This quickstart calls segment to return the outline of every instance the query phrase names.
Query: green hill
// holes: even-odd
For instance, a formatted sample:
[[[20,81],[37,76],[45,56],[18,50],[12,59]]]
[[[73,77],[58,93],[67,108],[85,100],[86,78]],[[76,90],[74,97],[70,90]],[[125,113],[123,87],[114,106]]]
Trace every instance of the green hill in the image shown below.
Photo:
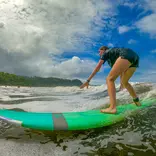
[[[0,72],[0,85],[11,86],[24,86],[41,87],[47,87],[64,86],[79,86],[83,83],[80,80],[76,79],[71,80],[67,79],[56,78],[52,77],[45,78],[39,77],[30,77],[20,76],[13,74],[6,73],[4,72]]]

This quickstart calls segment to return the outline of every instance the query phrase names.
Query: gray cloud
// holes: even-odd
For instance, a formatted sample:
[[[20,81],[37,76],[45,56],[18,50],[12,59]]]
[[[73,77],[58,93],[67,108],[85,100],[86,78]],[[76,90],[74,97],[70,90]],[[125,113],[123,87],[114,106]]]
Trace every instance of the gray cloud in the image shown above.
[[[142,4],[144,4],[144,8],[149,10],[153,10],[151,11],[156,12],[156,1],[154,0],[145,0],[145,3]]]
[[[123,26],[119,26],[118,30],[119,34],[122,34],[127,32],[131,30],[132,28],[124,25]]]
[[[60,60],[60,62],[57,60],[53,60],[42,53],[41,52],[36,55],[34,52],[34,55],[30,54],[17,53],[9,53],[2,49],[0,49],[0,71],[12,73],[15,73],[19,75],[36,76],[49,77],[49,76],[53,77],[74,78],[79,77],[83,77],[91,73],[96,64],[96,62],[91,60],[82,60],[78,57],[74,56],[72,59],[64,60]]]
[[[154,49],[150,52],[152,53],[156,53],[156,49]]]
[[[146,16],[140,20],[136,23],[137,28],[139,28],[141,32],[145,32],[150,34],[151,38],[156,38],[156,14],[152,14],[148,16]]]
[[[82,71],[82,67],[90,65],[91,61],[86,61],[86,64],[82,63],[80,59],[75,57],[67,61],[58,62],[54,59],[49,57],[50,52],[52,54],[58,55],[66,51],[78,51],[85,50],[85,43],[91,44],[91,38],[101,36],[100,32],[101,28],[108,27],[113,28],[114,22],[110,20],[109,24],[101,20],[104,16],[107,20],[107,18],[113,16],[112,9],[113,11],[112,5],[107,1],[103,2],[103,0],[95,1],[97,0],[79,0],[81,1],[65,0],[60,1],[54,0],[55,1],[48,0],[44,1],[40,0],[36,1],[32,0],[16,0],[12,1],[4,0],[0,2],[0,45],[1,49],[0,56],[0,67],[1,71],[3,71],[23,75],[51,76],[68,77],[76,76],[81,71],[83,75],[89,72]],[[65,73],[60,71],[65,71],[70,65],[72,61],[75,63],[73,68]],[[78,59],[80,62],[76,62]],[[93,64],[96,63],[92,61]],[[93,27],[92,25],[96,25]]]
[[[128,42],[128,44],[136,44],[138,42],[136,40],[132,39],[131,38]]]
[[[144,0],[142,4],[142,9],[143,7],[146,12],[148,11],[152,11],[152,13],[145,16],[135,23],[136,27],[142,32],[150,34],[151,38],[154,38],[155,40],[156,36],[156,1],[154,0]]]

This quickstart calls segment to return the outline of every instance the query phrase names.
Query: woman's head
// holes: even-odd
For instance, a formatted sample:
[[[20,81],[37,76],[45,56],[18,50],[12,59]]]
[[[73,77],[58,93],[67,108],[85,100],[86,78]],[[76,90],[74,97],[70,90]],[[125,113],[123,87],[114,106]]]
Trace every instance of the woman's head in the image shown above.
[[[103,53],[108,49],[110,49],[106,46],[101,46],[99,49],[99,53],[101,57]]]

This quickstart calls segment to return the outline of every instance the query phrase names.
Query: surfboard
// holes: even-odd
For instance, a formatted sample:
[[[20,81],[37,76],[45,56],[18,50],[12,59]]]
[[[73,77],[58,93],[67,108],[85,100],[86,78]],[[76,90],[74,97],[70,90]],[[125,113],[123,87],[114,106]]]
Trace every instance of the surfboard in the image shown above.
[[[115,114],[109,114],[101,113],[99,109],[97,110],[91,110],[80,112],[75,112],[53,113],[49,112],[45,113],[33,112],[21,112],[12,110],[2,109],[0,111],[0,120],[4,120],[13,124],[15,124],[24,127],[39,130],[48,130],[52,131],[59,130],[85,130],[89,129],[102,127],[111,125],[118,122],[123,120],[128,116],[137,111],[145,108],[150,106],[154,103],[156,103],[156,99],[149,99],[145,101],[141,101],[142,105],[143,106],[139,106],[139,107],[134,104],[126,104],[117,106],[117,113]]]

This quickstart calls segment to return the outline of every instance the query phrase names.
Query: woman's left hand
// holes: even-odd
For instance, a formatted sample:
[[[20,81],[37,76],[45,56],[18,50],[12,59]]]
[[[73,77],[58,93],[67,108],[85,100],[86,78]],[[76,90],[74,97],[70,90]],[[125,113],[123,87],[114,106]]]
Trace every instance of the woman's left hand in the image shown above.
[[[80,86],[80,90],[81,89],[85,87],[87,87],[88,90],[89,82],[86,82],[84,83]]]

